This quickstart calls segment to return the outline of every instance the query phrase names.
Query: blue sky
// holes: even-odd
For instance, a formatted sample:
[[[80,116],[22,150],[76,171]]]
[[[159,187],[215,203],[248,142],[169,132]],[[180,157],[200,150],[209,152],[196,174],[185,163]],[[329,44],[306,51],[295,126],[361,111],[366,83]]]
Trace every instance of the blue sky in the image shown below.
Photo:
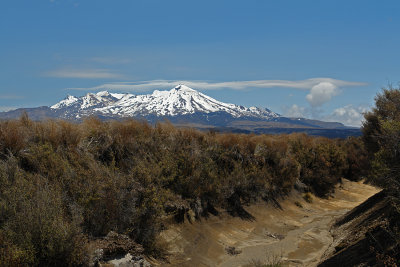
[[[266,107],[284,115],[341,121],[349,125],[360,125],[361,113],[371,107],[374,97],[380,88],[389,84],[398,85],[400,72],[400,1],[266,1],[234,1],[114,0],[1,0],[0,5],[0,109],[5,110],[18,107],[30,107],[53,104],[70,94],[79,96],[91,91],[107,89],[115,91],[145,93],[158,89],[170,89],[175,84],[183,81],[191,86],[221,101],[250,106]]]

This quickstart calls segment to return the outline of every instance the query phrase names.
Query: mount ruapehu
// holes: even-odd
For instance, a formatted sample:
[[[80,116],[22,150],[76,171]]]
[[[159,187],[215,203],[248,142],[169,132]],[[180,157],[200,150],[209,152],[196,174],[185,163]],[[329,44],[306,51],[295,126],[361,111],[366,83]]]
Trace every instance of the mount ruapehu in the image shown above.
[[[282,116],[266,108],[247,107],[221,102],[184,85],[180,85],[168,91],[155,90],[152,94],[141,95],[114,93],[103,91],[96,93],[88,93],[83,97],[68,96],[63,100],[49,107],[45,106],[34,108],[21,108],[6,112],[0,112],[0,119],[16,119],[25,111],[32,120],[39,120],[50,118],[55,118],[78,121],[90,116],[96,116],[102,119],[117,119],[132,118],[146,120],[151,123],[168,120],[176,126],[193,127],[200,129],[213,129],[219,131],[225,131],[249,133],[280,133],[303,132],[313,135],[319,135],[331,137],[343,137],[353,135],[360,135],[360,129],[352,127],[348,127],[338,122],[327,122],[302,118],[291,118]]]

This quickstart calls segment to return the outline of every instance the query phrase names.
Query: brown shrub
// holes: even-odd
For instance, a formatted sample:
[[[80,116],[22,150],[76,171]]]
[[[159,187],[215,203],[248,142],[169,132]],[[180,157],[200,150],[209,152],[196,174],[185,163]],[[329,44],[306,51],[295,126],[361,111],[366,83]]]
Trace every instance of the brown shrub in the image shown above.
[[[344,174],[353,177],[360,175],[364,163],[357,161],[356,155],[363,150],[357,139],[340,141],[323,138],[314,138],[301,134],[272,136],[268,135],[220,134],[213,132],[205,133],[191,129],[179,129],[168,123],[158,123],[153,127],[146,123],[133,120],[103,122],[95,118],[90,118],[79,124],[62,121],[31,122],[26,116],[16,121],[0,121],[0,238],[7,240],[0,249],[0,253],[7,254],[1,261],[47,265],[59,263],[62,257],[78,265],[85,262],[83,255],[85,248],[79,245],[84,237],[103,236],[111,231],[127,234],[155,256],[161,249],[156,237],[163,228],[162,219],[166,203],[179,199],[189,206],[196,207],[196,216],[218,213],[216,208],[227,208],[234,214],[244,214],[242,204],[261,199],[275,201],[291,191],[296,180],[300,180],[309,186],[317,196],[327,196]]]

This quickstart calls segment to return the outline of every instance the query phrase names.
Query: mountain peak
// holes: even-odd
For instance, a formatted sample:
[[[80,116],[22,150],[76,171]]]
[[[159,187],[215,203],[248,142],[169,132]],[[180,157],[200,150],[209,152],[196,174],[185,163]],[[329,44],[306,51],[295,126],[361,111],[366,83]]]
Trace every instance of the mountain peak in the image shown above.
[[[66,98],[65,98],[61,101],[52,106],[51,107],[51,108],[56,109],[69,106],[78,101],[78,100],[79,99],[74,96],[68,94]]]
[[[196,92],[197,91],[185,85],[181,84],[180,84],[174,88],[173,89],[173,90],[182,91]]]
[[[97,92],[96,95],[101,97],[104,96],[108,96],[111,94],[107,91],[99,91],[101,92]]]
[[[66,118],[76,117],[77,118],[93,114],[101,114],[102,116],[115,117],[159,117],[168,116],[173,117],[186,115],[193,116],[205,116],[219,114],[224,114],[229,117],[236,118],[271,119],[280,115],[266,109],[250,108],[222,102],[215,99],[182,84],[180,84],[169,90],[162,91],[156,90],[151,94],[143,95],[122,94],[110,93],[107,91],[102,91],[95,93],[89,93],[85,96],[78,98],[72,96],[50,107],[64,113]]]

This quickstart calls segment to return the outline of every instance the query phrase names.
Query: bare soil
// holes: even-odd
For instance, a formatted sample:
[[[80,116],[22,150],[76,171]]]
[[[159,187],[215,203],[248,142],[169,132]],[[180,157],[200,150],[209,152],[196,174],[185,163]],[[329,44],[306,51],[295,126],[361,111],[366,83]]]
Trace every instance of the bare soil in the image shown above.
[[[187,221],[181,224],[170,225],[169,229],[163,232],[161,236],[169,245],[169,251],[171,255],[169,259],[170,264],[153,262],[154,265],[171,266],[242,266],[248,264],[253,260],[270,261],[278,256],[288,266],[316,266],[324,253],[333,242],[333,238],[330,230],[336,219],[378,192],[377,188],[358,182],[352,182],[345,180],[337,187],[334,196],[328,199],[313,198],[312,203],[307,203],[297,191],[284,200],[280,201],[281,208],[262,202],[244,208],[254,217],[254,220],[244,220],[236,217],[232,217],[225,212],[220,212],[219,216],[214,216],[191,223]],[[232,250],[236,253],[228,253]]]

